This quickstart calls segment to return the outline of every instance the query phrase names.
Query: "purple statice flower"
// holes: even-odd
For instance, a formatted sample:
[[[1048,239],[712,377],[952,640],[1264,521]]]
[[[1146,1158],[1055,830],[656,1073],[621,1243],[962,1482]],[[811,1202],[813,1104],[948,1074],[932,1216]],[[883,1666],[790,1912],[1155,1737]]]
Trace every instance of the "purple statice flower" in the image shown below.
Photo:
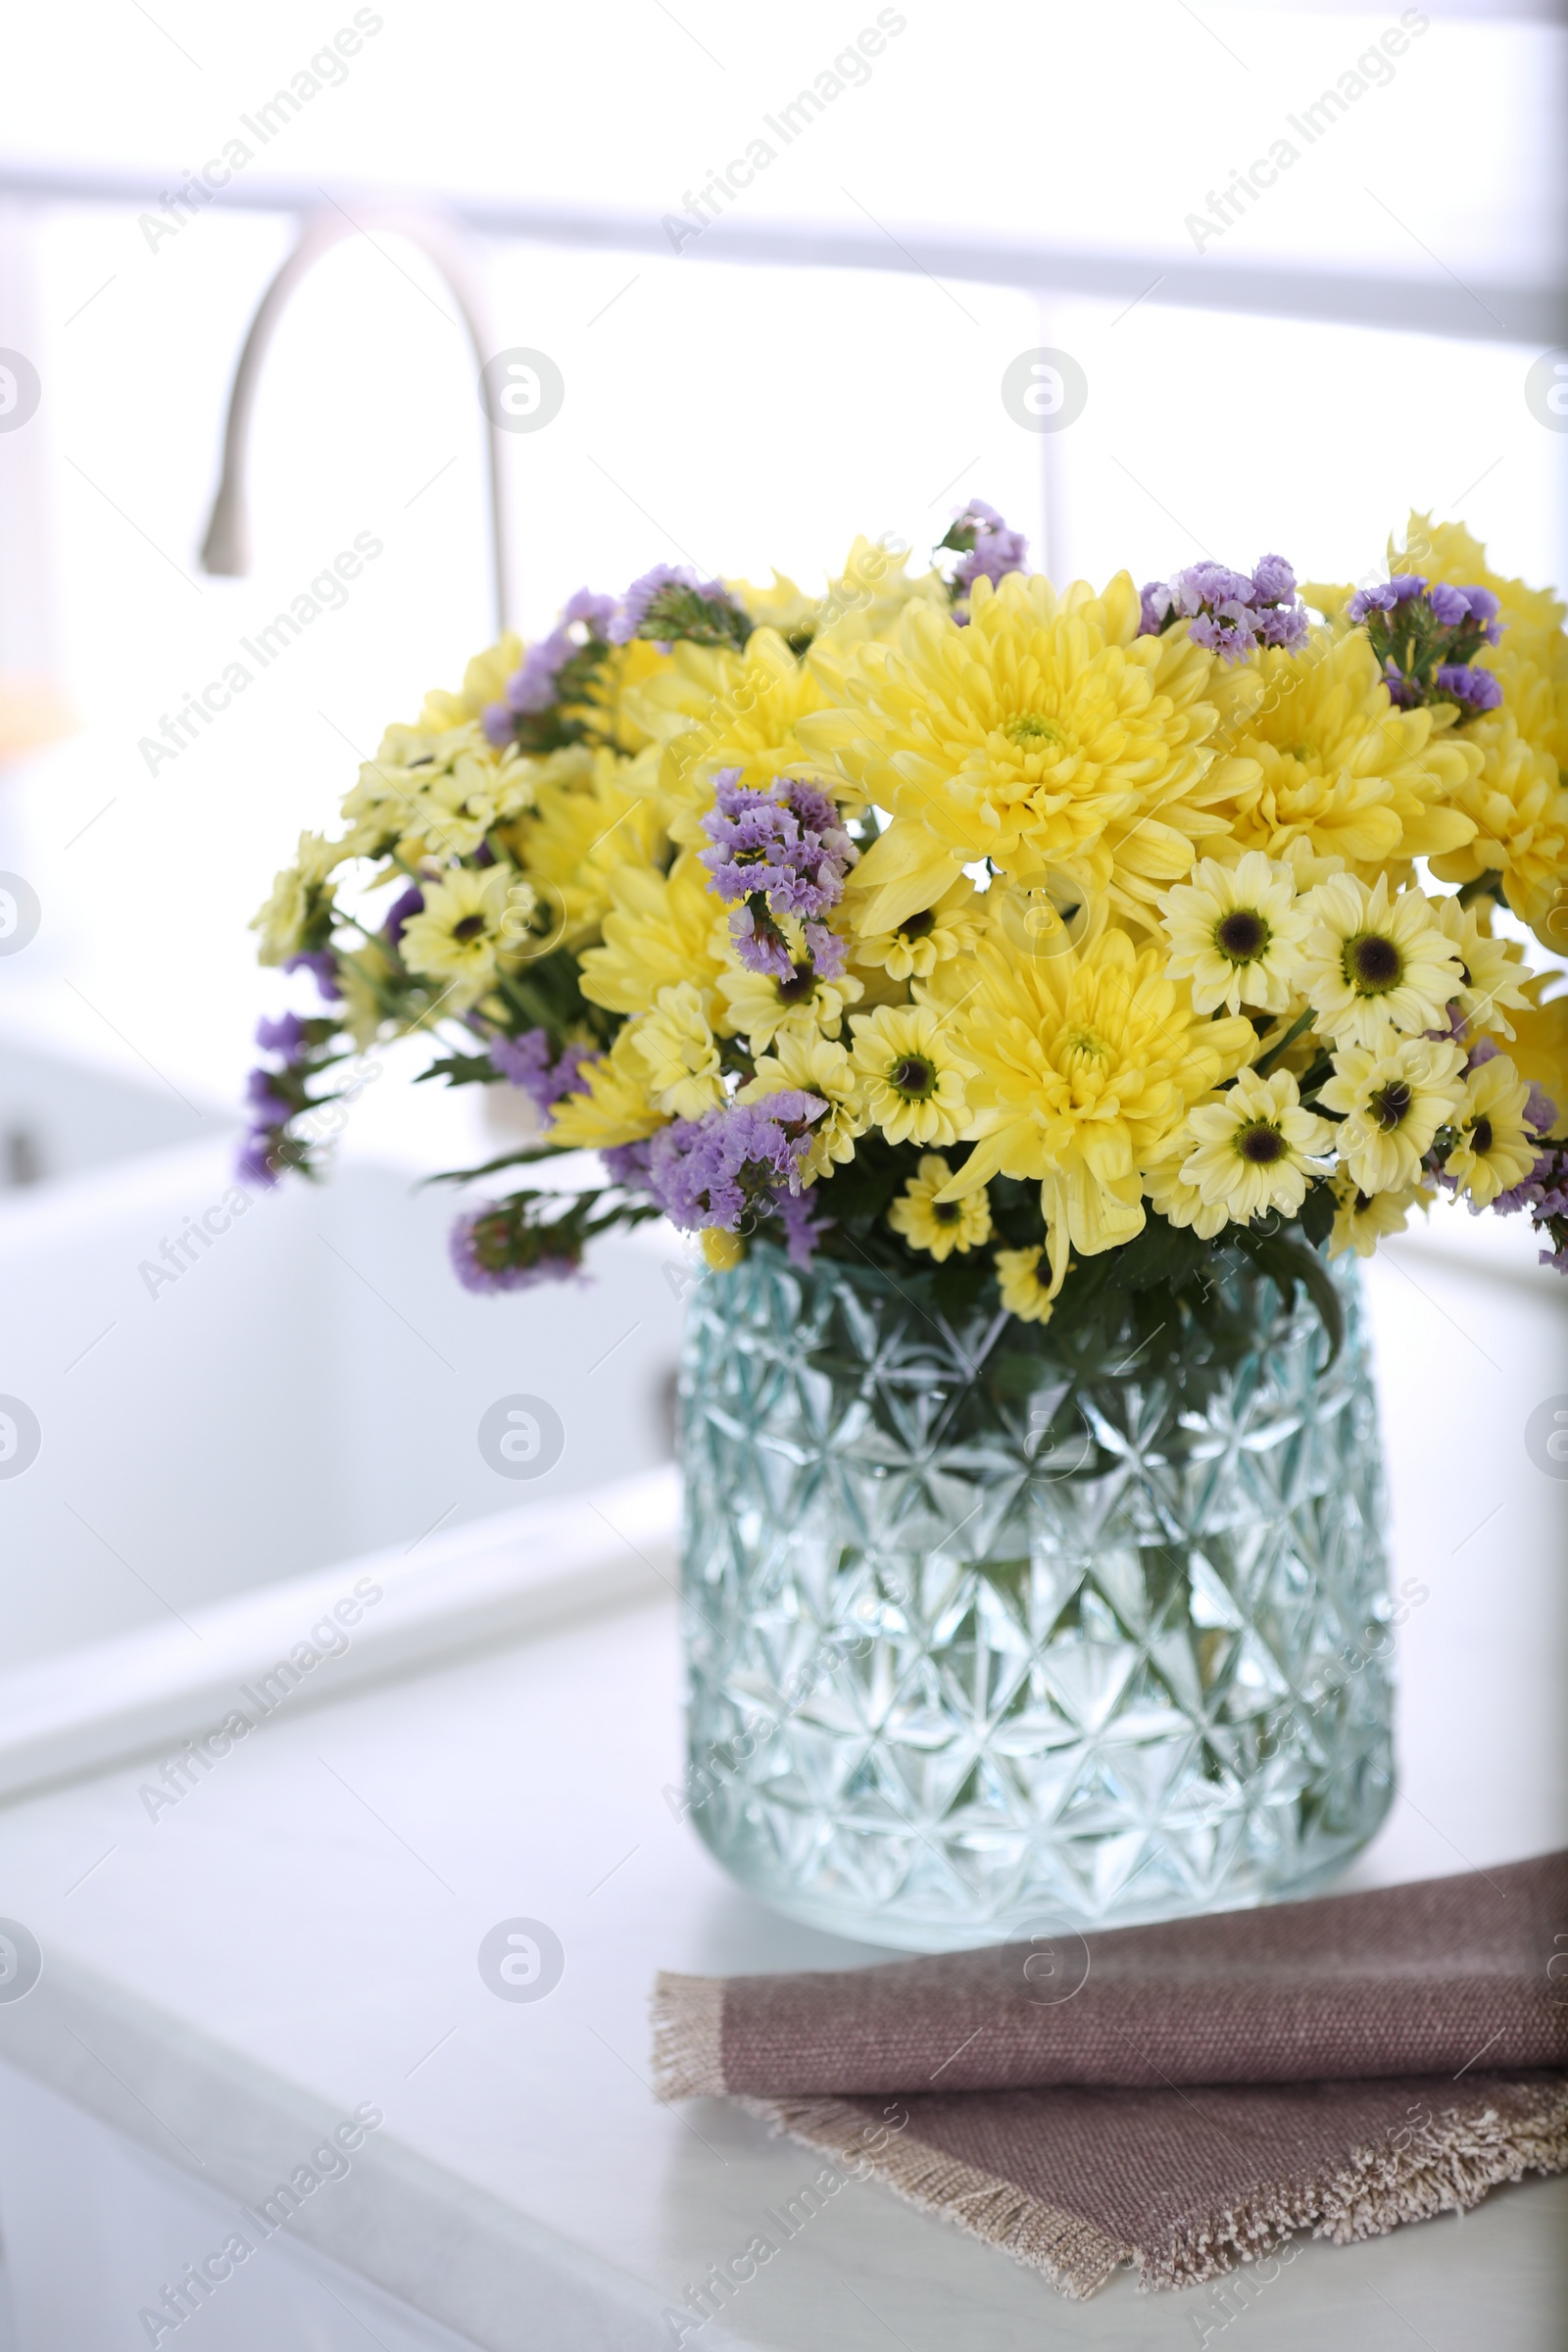
[[[791,980],[797,968],[787,942],[767,911],[765,900],[755,906],[750,901],[733,910],[730,920],[730,934],[738,958],[747,969],[781,982]]]
[[[514,1039],[497,1033],[488,1040],[488,1054],[493,1066],[510,1083],[523,1090],[543,1114],[566,1095],[589,1091],[581,1073],[583,1061],[598,1058],[596,1048],[574,1043],[564,1048],[559,1061],[554,1059],[550,1038],[544,1028],[534,1028]]]
[[[274,1019],[266,1017],[258,1022],[254,1041],[263,1052],[281,1054],[287,1059],[295,1058],[305,1041],[305,1026],[300,1017],[291,1010]]]
[[[1466,1074],[1482,1067],[1491,1060],[1497,1057],[1500,1050],[1494,1040],[1487,1036],[1479,1038],[1467,1057]],[[1430,1033],[1438,1036],[1443,1033]]]
[[[1559,1116],[1558,1104],[1536,1083],[1531,1083],[1523,1115],[1523,1123],[1530,1132],[1538,1137],[1547,1135],[1556,1124]]]
[[[966,599],[976,580],[984,576],[996,584],[1006,575],[1026,569],[1028,541],[1025,535],[1009,527],[999,513],[983,501],[971,500],[956,516],[946,543],[964,547],[954,574],[953,587],[959,601],[958,617],[967,619]]]
[[[748,1211],[779,1190],[799,1191],[801,1162],[808,1147],[808,1127],[828,1107],[818,1097],[788,1089],[755,1103],[732,1103],[712,1109],[696,1121],[677,1119],[651,1139],[648,1163],[649,1189],[663,1213],[682,1231],[715,1227],[734,1232]]]
[[[504,1209],[489,1208],[460,1216],[450,1230],[449,1247],[450,1259],[462,1285],[474,1294],[493,1295],[523,1290],[554,1281],[586,1281],[581,1270],[581,1243],[573,1234],[553,1232],[551,1228],[524,1228],[513,1237],[514,1246],[520,1242],[524,1254],[516,1259],[498,1259],[498,1248],[506,1246],[504,1237],[511,1224]]]
[[[245,1089],[245,1098],[257,1122],[269,1129],[284,1123],[293,1115],[295,1105],[277,1088],[277,1073],[259,1067],[248,1072]]]
[[[1419,684],[1406,677],[1392,655],[1385,660],[1384,683],[1392,701],[1396,708],[1407,710],[1419,707],[1422,700]]]
[[[643,636],[666,644],[675,634],[696,635],[704,642],[736,642],[736,623],[745,621],[740,609],[720,580],[702,581],[690,565],[657,564],[631,584],[607,624],[608,639],[621,645]],[[667,636],[661,623],[668,623]]]
[[[1468,664],[1447,663],[1439,665],[1434,673],[1436,686],[1448,698],[1459,704],[1465,710],[1467,716],[1498,708],[1502,701],[1501,683],[1494,675]]]
[[[649,1162],[651,1146],[647,1139],[626,1145],[603,1148],[601,1152],[602,1162],[612,1182],[631,1191],[647,1191],[651,1189]]]
[[[551,710],[560,699],[560,673],[566,663],[590,645],[610,642],[610,626],[617,608],[614,598],[583,588],[575,592],[564,608],[555,629],[527,650],[522,663],[506,684],[502,700],[486,706],[481,721],[488,740],[499,749],[514,740],[517,717],[538,717]]]
[[[1170,580],[1146,583],[1141,596],[1141,635],[1160,634],[1178,620],[1188,619],[1192,641],[1231,662],[1246,658],[1260,644],[1295,651],[1306,642],[1306,612],[1297,597],[1295,570],[1285,558],[1272,554],[1263,556],[1250,576],[1206,559],[1178,572]]]
[[[282,970],[290,974],[301,968],[309,969],[315,976],[319,994],[324,1002],[336,1004],[341,996],[337,985],[335,959],[328,950],[301,952],[285,960]]]
[[[410,884],[398,897],[388,909],[383,926],[383,934],[390,947],[399,948],[403,933],[409,921],[424,907],[424,894],[417,884]]]
[[[808,920],[802,926],[815,975],[832,980],[843,978],[846,969],[848,953],[848,942],[823,923]]]
[[[281,1171],[276,1159],[272,1138],[269,1130],[259,1130],[248,1135],[234,1161],[235,1174],[240,1183],[253,1185],[265,1190],[277,1185]]]
[[[829,1217],[812,1213],[816,1196],[814,1190],[793,1193],[787,1189],[776,1189],[772,1196],[772,1212],[783,1226],[787,1255],[792,1263],[804,1270],[812,1263],[818,1242],[834,1221]]]
[[[774,916],[790,914],[817,923],[842,899],[845,872],[858,861],[858,853],[840,823],[837,808],[827,794],[799,778],[781,777],[767,790],[741,785],[739,768],[729,768],[715,777],[715,805],[703,821],[711,846],[700,855],[721,899],[741,904],[731,924],[737,950],[750,968],[775,972],[781,943],[771,926],[758,919],[764,911]]]
[[[1427,585],[1425,578],[1414,574],[1402,574],[1356,592],[1352,597],[1347,612],[1352,625],[1361,625],[1373,612],[1393,612],[1411,599],[1421,596]]]
[[[1478,624],[1485,642],[1495,646],[1500,640],[1501,628],[1496,619],[1500,602],[1494,592],[1479,586],[1463,587],[1436,582],[1429,590],[1428,599],[1435,616],[1444,627],[1457,630],[1469,623]]]

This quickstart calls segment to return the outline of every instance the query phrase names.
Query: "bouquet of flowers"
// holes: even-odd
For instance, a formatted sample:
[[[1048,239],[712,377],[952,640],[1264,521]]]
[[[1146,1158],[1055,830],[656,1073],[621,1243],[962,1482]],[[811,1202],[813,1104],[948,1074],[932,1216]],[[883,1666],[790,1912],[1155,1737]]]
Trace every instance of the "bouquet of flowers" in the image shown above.
[[[1494,573],[1464,528],[1417,515],[1375,582],[1302,587],[1277,555],[1247,574],[1204,561],[1160,583],[1053,586],[993,509],[971,502],[918,574],[902,549],[860,539],[822,596],[657,566],[618,598],[580,591],[538,644],[504,637],[363,764],[334,838],[308,833],[257,918],[263,962],[315,971],[324,1008],[263,1023],[246,1175],[313,1170],[345,1062],[397,1033],[428,1032],[433,1080],[519,1089],[537,1112],[533,1138],[466,1179],[591,1150],[603,1172],[553,1191],[527,1183],[461,1215],[452,1250],[463,1282],[495,1293],[576,1273],[595,1233],[664,1215],[722,1269],[757,1244],[868,1263],[956,1308],[983,1296],[1027,1323],[1085,1316],[1107,1288],[1183,1295],[1226,1250],[1333,1304],[1324,1256],[1371,1250],[1445,1192],[1477,1210],[1527,1211],[1560,1270],[1568,1256],[1568,1000],[1524,950],[1568,944],[1568,636],[1553,597]]]

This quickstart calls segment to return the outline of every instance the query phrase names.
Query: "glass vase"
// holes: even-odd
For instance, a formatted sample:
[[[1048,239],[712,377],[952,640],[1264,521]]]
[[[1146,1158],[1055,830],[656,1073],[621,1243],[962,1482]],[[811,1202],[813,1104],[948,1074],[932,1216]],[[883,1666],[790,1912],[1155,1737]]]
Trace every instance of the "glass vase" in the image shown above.
[[[1069,1337],[985,1308],[950,1321],[924,1285],[822,1258],[803,1273],[772,1246],[755,1245],[737,1269],[705,1275],[692,1298],[682,1376],[690,1819],[727,1871],[766,1902],[812,1925],[887,1946],[931,1951],[1254,1903],[1308,1891],[1366,1843],[1392,1801],[1392,1645],[1377,1417],[1355,1270],[1334,1269],[1346,1326],[1338,1356],[1304,1292],[1292,1303],[1245,1258],[1216,1258],[1210,1317],[1142,1342],[1135,1302]]]

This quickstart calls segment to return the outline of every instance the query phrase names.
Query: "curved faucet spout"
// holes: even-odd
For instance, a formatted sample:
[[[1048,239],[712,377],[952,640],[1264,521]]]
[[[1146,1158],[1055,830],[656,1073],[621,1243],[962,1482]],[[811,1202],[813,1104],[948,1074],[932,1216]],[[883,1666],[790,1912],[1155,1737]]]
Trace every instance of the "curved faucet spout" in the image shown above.
[[[362,205],[355,220],[339,208],[318,210],[303,220],[297,244],[270,283],[250,326],[235,372],[227,412],[220,481],[201,552],[202,568],[211,575],[243,576],[251,562],[246,473],[251,421],[262,365],[284,309],[305,276],[325,252],[370,225],[400,235],[417,247],[441,273],[463,320],[479,369],[490,356],[479,293],[464,248],[447,223],[428,214],[399,206]],[[497,633],[507,629],[510,608],[502,494],[499,436],[494,421],[486,415],[485,425],[493,588]]]

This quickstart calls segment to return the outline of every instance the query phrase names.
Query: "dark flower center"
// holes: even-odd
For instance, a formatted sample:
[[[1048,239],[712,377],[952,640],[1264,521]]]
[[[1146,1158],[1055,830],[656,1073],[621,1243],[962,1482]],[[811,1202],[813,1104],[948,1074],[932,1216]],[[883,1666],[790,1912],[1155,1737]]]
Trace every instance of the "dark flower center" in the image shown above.
[[[933,1202],[931,1212],[936,1221],[945,1225],[956,1224],[961,1216],[961,1203],[956,1202]]]
[[[1250,1163],[1261,1166],[1275,1163],[1285,1156],[1288,1148],[1280,1130],[1265,1122],[1257,1122],[1240,1131],[1237,1141],[1239,1153]]]
[[[1234,962],[1245,963],[1255,959],[1264,950],[1270,937],[1269,926],[1253,909],[1234,908],[1222,917],[1214,930],[1215,943],[1221,952]]]
[[[780,980],[777,984],[777,993],[780,1001],[787,1004],[795,1004],[810,999],[814,986],[814,973],[811,965],[796,966],[788,979]]]
[[[1412,1102],[1412,1090],[1408,1083],[1396,1079],[1370,1098],[1370,1107],[1379,1126],[1386,1132],[1391,1132],[1400,1124],[1409,1112]]]
[[[1343,969],[1349,984],[1361,994],[1384,993],[1399,980],[1403,967],[1401,955],[1394,942],[1379,934],[1366,934],[1347,941],[1343,956]]]
[[[902,936],[907,940],[915,940],[929,936],[935,926],[935,910],[928,908],[912,915],[900,926]]]
[[[485,927],[483,915],[475,913],[460,919],[453,927],[452,937],[457,943],[467,944],[482,933]]]
[[[1491,1120],[1484,1115],[1474,1123],[1470,1131],[1472,1151],[1478,1155],[1485,1156],[1493,1148],[1494,1132]]]
[[[889,1083],[899,1093],[908,1098],[924,1099],[932,1093],[935,1083],[935,1072],[931,1063],[923,1057],[909,1054],[894,1064],[888,1073]]]

